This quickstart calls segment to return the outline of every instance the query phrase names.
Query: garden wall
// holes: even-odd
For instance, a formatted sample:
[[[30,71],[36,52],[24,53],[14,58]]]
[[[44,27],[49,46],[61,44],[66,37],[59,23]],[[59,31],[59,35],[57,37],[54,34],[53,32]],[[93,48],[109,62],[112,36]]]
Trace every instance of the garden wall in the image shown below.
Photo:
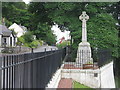
[[[92,70],[88,69],[80,69],[82,70],[78,69],[62,69],[61,73],[61,77],[64,78],[71,78],[76,81],[80,82],[80,83],[90,87],[93,88],[101,88],[99,87],[104,88],[115,88],[115,84],[113,70],[113,62],[110,63],[104,66],[99,69]]]
[[[115,88],[115,82],[113,70],[113,62],[112,62],[108,64],[101,68],[100,67],[101,77],[101,87],[104,88]]]
[[[51,90],[54,88],[57,88],[60,80],[61,80],[61,72],[63,65],[62,65],[60,69],[59,68],[53,76],[51,80],[48,84],[46,88],[46,90],[50,88],[51,88]]]

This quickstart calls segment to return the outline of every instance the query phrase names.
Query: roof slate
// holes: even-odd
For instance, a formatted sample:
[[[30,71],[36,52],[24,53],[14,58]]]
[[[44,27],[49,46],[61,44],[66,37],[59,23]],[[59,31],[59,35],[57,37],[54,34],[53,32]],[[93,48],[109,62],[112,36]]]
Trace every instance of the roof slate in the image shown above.
[[[0,34],[4,36],[10,36],[11,35],[11,31],[5,26],[4,25],[0,25]]]

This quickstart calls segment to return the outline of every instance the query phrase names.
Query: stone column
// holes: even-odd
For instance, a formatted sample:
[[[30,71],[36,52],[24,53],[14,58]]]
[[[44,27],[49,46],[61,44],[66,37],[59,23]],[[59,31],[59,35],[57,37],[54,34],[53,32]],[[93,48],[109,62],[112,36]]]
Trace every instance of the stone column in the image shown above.
[[[82,15],[78,18],[82,21],[82,42],[80,43],[79,44],[77,53],[76,64],[77,67],[83,67],[83,64],[88,64],[93,63],[93,61],[91,57],[91,49],[90,44],[91,43],[87,42],[87,31],[86,22],[89,18],[90,17],[86,14],[85,10],[83,13],[82,11]]]
[[[82,14],[79,18],[82,22],[82,42],[87,42],[87,32],[86,27],[87,29],[86,25],[86,21],[90,18],[89,17],[86,13],[87,12],[82,12]]]

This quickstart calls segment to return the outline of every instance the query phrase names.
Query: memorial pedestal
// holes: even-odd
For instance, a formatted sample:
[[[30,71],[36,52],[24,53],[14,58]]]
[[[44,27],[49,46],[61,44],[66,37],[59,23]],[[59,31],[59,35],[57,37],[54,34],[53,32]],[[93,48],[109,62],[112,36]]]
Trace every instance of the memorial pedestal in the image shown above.
[[[77,53],[76,64],[77,67],[83,67],[83,64],[93,64],[93,59],[91,57],[91,48],[89,42],[81,42],[79,45]]]
[[[91,43],[87,42],[87,33],[86,22],[89,18],[89,17],[84,10],[82,13],[83,14],[79,16],[79,18],[82,22],[82,42],[79,44],[77,54],[76,62],[75,66],[79,67],[83,67],[84,64],[93,64],[93,59],[91,57],[91,49],[90,44]]]

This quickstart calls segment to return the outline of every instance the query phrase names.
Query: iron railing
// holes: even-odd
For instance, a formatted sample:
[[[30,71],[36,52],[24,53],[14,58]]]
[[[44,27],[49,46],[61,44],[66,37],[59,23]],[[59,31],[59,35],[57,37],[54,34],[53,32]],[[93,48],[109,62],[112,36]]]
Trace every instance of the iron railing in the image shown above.
[[[88,68],[92,69],[96,69],[103,66],[104,65],[108,63],[113,60],[112,55],[112,54],[111,50],[107,49],[101,49],[93,50],[93,48],[90,54],[90,51],[86,50],[80,50],[78,53],[77,51],[72,49],[72,51],[70,47],[69,46],[68,53],[68,57],[67,55],[68,59],[67,57],[64,67],[66,69],[90,69]],[[73,53],[77,54],[75,55],[77,56],[73,57],[74,55]],[[91,57],[91,58],[88,57],[92,56]]]
[[[119,57],[115,59],[114,62],[114,74],[115,80],[116,88],[120,88],[120,57]]]
[[[111,60],[112,62],[113,57],[112,59],[112,54],[111,50],[107,49],[100,49],[96,50],[93,50],[93,58],[94,62],[97,62],[99,67],[100,67],[108,63],[110,63]]]
[[[52,77],[53,75],[56,71],[61,65],[64,58],[66,54],[65,47],[64,49],[52,51],[45,52],[29,53],[23,54],[5,55],[0,57],[0,89],[5,88],[45,88],[48,83]]]

